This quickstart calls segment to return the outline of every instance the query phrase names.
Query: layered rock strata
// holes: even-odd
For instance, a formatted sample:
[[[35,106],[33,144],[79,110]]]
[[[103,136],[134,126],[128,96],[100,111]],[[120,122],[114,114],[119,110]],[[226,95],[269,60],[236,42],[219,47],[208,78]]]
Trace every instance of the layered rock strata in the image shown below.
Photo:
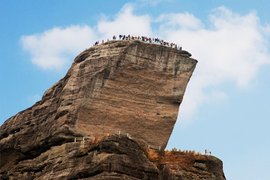
[[[191,58],[189,53],[185,51],[181,51],[168,47],[136,41],[112,41],[101,45],[92,47],[82,52],[75,60],[72,66],[65,77],[58,82],[51,88],[47,90],[41,100],[31,107],[17,114],[9,119],[1,126],[0,137],[1,151],[9,148],[20,153],[28,153],[35,155],[37,149],[49,148],[53,144],[58,144],[63,142],[72,141],[77,136],[82,136],[94,138],[108,134],[128,133],[133,137],[144,141],[148,144],[154,146],[164,148],[168,141],[177,117],[179,105],[182,100],[186,87],[194,69],[197,61]]]
[[[31,177],[35,178],[48,179],[55,177],[76,178],[82,178],[110,172],[116,173],[120,172],[124,176],[140,179],[144,173],[150,177],[160,177],[160,171],[155,164],[147,159],[145,152],[140,145],[161,151],[165,148],[174,126],[177,117],[179,105],[182,101],[186,87],[196,65],[197,61],[191,58],[188,52],[163,46],[136,41],[112,41],[87,49],[76,57],[66,76],[45,92],[41,100],[29,108],[8,119],[0,128],[0,176],[7,178]],[[104,143],[96,144],[107,136],[116,137],[126,136],[134,141],[134,152],[130,153],[118,147],[121,139],[115,140],[110,145],[117,144],[110,154],[127,154],[127,158],[111,159],[111,155],[105,154],[95,159],[96,154],[90,153],[104,153],[98,146]],[[83,157],[86,155],[73,155],[81,152],[76,140],[92,142],[86,148],[91,157],[81,161],[79,157]],[[106,169],[107,158],[110,163],[115,163],[113,170]],[[138,171],[142,171],[142,175],[134,176],[138,172],[127,173],[136,166]],[[133,158],[134,153],[139,155]],[[72,171],[74,167],[80,168]],[[89,168],[86,164],[92,164]]]
[[[1,179],[28,179],[60,180],[62,179],[73,180],[77,179],[102,180],[123,180],[121,179],[136,180],[144,179],[149,180],[200,180],[225,180],[222,168],[222,162],[218,159],[212,156],[208,156],[196,154],[179,152],[166,152],[148,149],[146,144],[136,142],[135,140],[123,135],[114,135],[104,138],[99,141],[89,141],[81,139],[75,142],[70,142],[60,145],[52,147],[47,151],[35,158],[21,161],[8,170],[0,173]]]

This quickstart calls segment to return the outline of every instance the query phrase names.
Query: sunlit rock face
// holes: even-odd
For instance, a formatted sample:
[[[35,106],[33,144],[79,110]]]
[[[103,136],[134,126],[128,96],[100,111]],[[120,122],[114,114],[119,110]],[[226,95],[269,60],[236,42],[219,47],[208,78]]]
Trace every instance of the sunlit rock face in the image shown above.
[[[188,53],[167,47],[134,41],[129,42],[125,41],[117,41],[89,49],[76,58],[75,63],[72,68],[77,73],[70,76],[75,79],[68,84],[67,88],[74,90],[74,88],[83,95],[77,106],[74,121],[74,128],[79,132],[83,134],[101,136],[105,134],[128,133],[133,137],[144,141],[150,145],[165,148],[171,133],[177,117],[179,105],[181,102],[188,82],[195,67],[197,61],[190,58]]]
[[[166,146],[177,118],[178,110],[183,98],[186,87],[196,65],[197,61],[191,58],[188,52],[169,47],[137,41],[110,41],[110,42],[88,48],[76,57],[71,67],[64,78],[59,81],[45,92],[41,100],[29,108],[17,114],[6,121],[0,128],[0,132],[1,172],[5,172],[11,167],[19,162],[39,157],[45,153],[49,153],[53,147],[59,146],[73,142],[77,138],[82,138],[94,141],[101,139],[106,136],[117,135],[125,135],[134,140],[153,148],[163,150]]]

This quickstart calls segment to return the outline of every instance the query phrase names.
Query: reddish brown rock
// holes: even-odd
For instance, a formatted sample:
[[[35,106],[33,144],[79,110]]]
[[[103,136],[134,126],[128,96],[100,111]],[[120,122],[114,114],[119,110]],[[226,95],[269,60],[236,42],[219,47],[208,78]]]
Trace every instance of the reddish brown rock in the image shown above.
[[[113,41],[99,46],[91,47],[80,54],[76,59],[66,76],[57,83],[51,88],[46,91],[42,99],[33,106],[19,113],[4,123],[1,127],[1,139],[0,144],[6,144],[1,149],[8,147],[21,152],[32,152],[34,156],[36,149],[38,149],[65,141],[69,141],[73,140],[75,136],[103,136],[107,134],[129,133],[132,137],[144,141],[150,145],[165,148],[177,117],[179,105],[182,100],[186,86],[191,76],[197,61],[190,58],[190,54],[186,52],[167,47],[135,41]]]
[[[72,179],[98,176],[102,178],[107,174],[111,178],[114,173],[130,179],[134,178],[140,179],[144,177],[155,179],[160,176],[160,171],[155,164],[148,160],[142,146],[163,150],[167,143],[176,120],[179,106],[182,100],[188,82],[198,61],[191,58],[188,52],[158,45],[145,43],[138,41],[112,41],[98,46],[91,47],[77,56],[66,76],[45,92],[41,100],[29,108],[8,119],[0,128],[0,176],[7,178],[24,178],[28,177],[46,179],[63,178]],[[103,154],[102,147],[108,142],[100,139],[110,135],[117,137],[127,136],[132,139],[134,151],[122,149],[128,147],[131,142],[127,144],[121,144],[123,139],[115,139],[108,144],[113,147],[108,147],[110,153]],[[91,143],[87,145],[84,150],[80,149],[75,139],[82,141],[82,139]],[[126,154],[126,157],[118,156],[120,154]],[[142,171],[139,176],[137,171]],[[97,153],[102,154],[97,157]],[[75,155],[79,153],[84,155]],[[137,169],[136,173],[133,168]],[[109,164],[113,164],[113,168]]]
[[[97,142],[85,141],[80,140],[76,142],[70,142],[60,145],[51,147],[49,150],[32,159],[22,160],[7,170],[0,173],[1,179],[42,179],[46,180],[65,179],[81,179],[110,180],[115,179],[119,180],[123,179],[134,180],[146,179],[153,180],[173,180],[177,179],[194,180],[225,180],[222,168],[222,162],[218,159],[212,156],[208,156],[181,152],[164,152],[151,149],[148,149],[146,144],[140,143],[123,135],[112,135]],[[153,154],[156,158],[152,158]]]
[[[213,156],[206,155],[202,155],[193,151],[181,152],[183,151],[165,151],[163,155],[162,155],[157,163],[156,163],[160,170],[160,179],[178,179],[183,180],[181,179],[190,180],[226,180],[225,176],[223,172],[223,165],[222,161],[217,158]]]

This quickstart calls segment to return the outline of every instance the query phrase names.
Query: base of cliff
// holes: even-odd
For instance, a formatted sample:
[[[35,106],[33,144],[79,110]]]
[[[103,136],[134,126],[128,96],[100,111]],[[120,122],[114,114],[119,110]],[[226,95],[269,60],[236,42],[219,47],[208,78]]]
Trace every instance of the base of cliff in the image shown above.
[[[29,159],[16,159],[16,165],[12,164],[11,168],[8,163],[2,164],[0,175],[0,179],[88,179],[129,179],[133,180],[138,179],[151,179],[155,180],[160,179],[176,179],[195,180],[193,179],[221,180],[225,179],[222,165],[222,161],[212,156],[206,156],[188,152],[172,151],[160,151],[141,142],[138,142],[125,135],[114,135],[99,139],[89,140],[82,137],[74,139],[74,142],[68,142],[58,145],[52,147],[35,158]]]

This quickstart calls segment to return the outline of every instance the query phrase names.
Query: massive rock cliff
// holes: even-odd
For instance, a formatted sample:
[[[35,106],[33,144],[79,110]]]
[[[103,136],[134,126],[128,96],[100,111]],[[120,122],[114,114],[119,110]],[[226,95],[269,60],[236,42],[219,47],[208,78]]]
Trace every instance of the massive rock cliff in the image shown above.
[[[168,141],[175,123],[179,106],[182,100],[188,82],[198,61],[191,58],[188,52],[163,46],[136,41],[111,41],[100,45],[89,48],[77,56],[66,76],[45,92],[41,100],[29,108],[8,119],[0,128],[0,176],[4,179],[15,178],[28,179],[77,179],[81,178],[108,179],[164,179],[165,176],[173,178],[192,177],[215,178],[223,177],[222,162],[210,156],[202,158],[197,162],[196,157],[188,155],[190,167],[200,169],[200,173],[185,167],[184,169],[177,165],[178,171],[173,170],[175,166],[171,167],[162,161],[171,155],[162,153]],[[156,153],[158,158],[151,159],[151,149]],[[185,172],[190,176],[182,176]],[[196,167],[195,163],[203,164]],[[178,153],[177,157],[183,157]]]

